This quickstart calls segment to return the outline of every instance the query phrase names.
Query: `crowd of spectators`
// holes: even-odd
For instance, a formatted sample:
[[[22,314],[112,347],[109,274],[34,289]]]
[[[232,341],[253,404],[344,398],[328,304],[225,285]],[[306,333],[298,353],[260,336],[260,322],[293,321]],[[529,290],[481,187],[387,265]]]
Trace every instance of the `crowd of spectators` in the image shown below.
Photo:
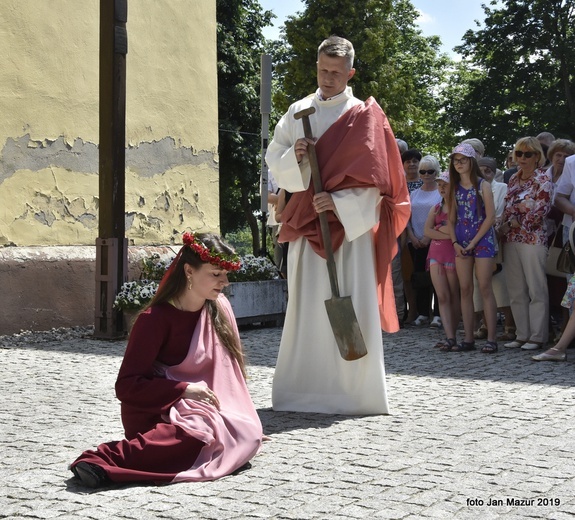
[[[532,359],[560,361],[566,359],[566,350],[575,336],[575,319],[570,312],[575,296],[575,275],[558,272],[549,265],[549,246],[561,247],[568,242],[575,215],[575,143],[565,139],[556,139],[550,132],[541,132],[535,137],[520,137],[509,152],[503,169],[499,169],[495,158],[485,154],[484,144],[477,138],[464,140],[454,148],[447,168],[441,168],[438,158],[409,147],[405,141],[397,139],[412,206],[411,219],[399,242],[398,253],[393,262],[392,271],[398,316],[403,327],[429,327],[444,328],[446,339],[435,345],[444,352],[475,350],[475,340],[487,340],[481,349],[485,353],[496,353],[500,347],[528,350],[548,349]],[[462,341],[457,341],[457,328],[462,329]],[[502,325],[496,338],[495,324]]]

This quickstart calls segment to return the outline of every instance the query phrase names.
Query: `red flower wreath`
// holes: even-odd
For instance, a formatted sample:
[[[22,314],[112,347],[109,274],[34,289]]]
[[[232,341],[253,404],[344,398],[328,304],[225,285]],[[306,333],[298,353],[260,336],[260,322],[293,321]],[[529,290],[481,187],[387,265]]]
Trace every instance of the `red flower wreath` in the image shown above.
[[[238,255],[235,254],[231,255],[216,252],[212,249],[208,249],[200,240],[195,237],[193,233],[187,232],[183,234],[183,241],[184,245],[188,245],[200,258],[204,262],[208,262],[227,271],[235,271],[240,269],[241,265]]]

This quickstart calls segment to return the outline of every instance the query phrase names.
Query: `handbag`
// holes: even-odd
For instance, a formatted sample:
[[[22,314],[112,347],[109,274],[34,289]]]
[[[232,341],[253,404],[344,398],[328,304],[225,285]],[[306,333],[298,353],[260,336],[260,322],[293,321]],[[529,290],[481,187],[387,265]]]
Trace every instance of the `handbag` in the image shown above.
[[[565,274],[571,274],[575,272],[575,254],[571,245],[571,240],[567,241],[561,248],[556,243],[558,235],[562,234],[562,228],[560,227],[556,232],[551,245],[549,248],[546,264],[546,274],[550,276],[561,277],[565,277]],[[570,229],[570,237],[573,233],[574,225],[572,225]]]
[[[575,273],[575,256],[572,248],[570,242],[567,242],[561,250],[557,259],[556,268],[559,272],[561,277],[565,274],[571,274]]]
[[[557,245],[558,237],[562,233],[562,229],[560,226],[556,231],[552,242],[549,248],[548,247],[548,251],[545,269],[547,275],[557,277],[564,277],[564,273],[563,273],[557,269],[559,257],[563,249],[563,248]]]
[[[575,273],[575,259],[573,256],[573,248],[572,250],[571,245],[568,241],[563,247],[557,258],[557,262],[556,267],[559,274],[553,276],[565,276],[565,274],[570,274]]]

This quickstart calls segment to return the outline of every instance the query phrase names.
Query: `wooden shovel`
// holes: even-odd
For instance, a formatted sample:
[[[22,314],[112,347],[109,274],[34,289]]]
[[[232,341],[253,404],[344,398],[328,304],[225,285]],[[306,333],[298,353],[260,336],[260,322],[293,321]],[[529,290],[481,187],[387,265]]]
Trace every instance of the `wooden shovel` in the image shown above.
[[[321,211],[319,218],[332,294],[331,298],[325,301],[328,317],[342,358],[349,361],[359,359],[367,354],[367,350],[356,316],[350,296],[342,297],[340,295],[328,221],[326,213]],[[323,191],[315,147],[310,144],[308,150],[313,184],[315,192],[319,193]],[[309,116],[315,112],[315,108],[311,107],[295,114],[294,119],[302,119],[305,138],[313,139]]]

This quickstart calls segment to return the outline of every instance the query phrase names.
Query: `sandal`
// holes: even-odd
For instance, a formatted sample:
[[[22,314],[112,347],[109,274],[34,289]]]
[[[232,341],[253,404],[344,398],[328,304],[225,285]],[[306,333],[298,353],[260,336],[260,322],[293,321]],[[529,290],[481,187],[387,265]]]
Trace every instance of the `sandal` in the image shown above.
[[[474,333],[474,338],[477,339],[483,339],[487,338],[488,333],[487,328],[483,325],[481,325]]]
[[[500,334],[497,339],[500,341],[512,341],[516,339],[516,335],[515,333],[516,329],[513,327],[505,327],[504,332],[505,333]]]
[[[454,338],[449,338],[444,342],[442,347],[440,347],[440,351],[445,352],[450,352],[457,344],[456,339]]]
[[[451,349],[452,352],[465,352],[475,350],[475,342],[470,342],[462,341],[461,343],[454,345]]]
[[[491,341],[487,341],[486,343],[481,350],[482,353],[496,353],[498,350],[498,346],[496,342]]]

